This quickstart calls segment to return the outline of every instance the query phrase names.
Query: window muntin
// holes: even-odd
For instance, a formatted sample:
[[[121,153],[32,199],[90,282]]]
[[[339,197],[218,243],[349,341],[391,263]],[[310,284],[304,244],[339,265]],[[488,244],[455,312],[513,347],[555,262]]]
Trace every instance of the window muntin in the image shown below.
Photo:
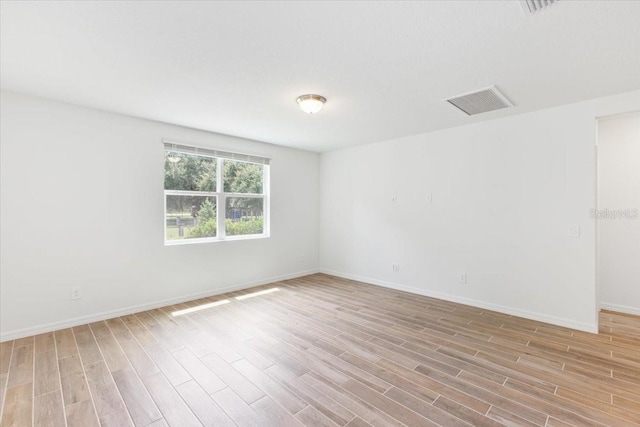
[[[268,159],[259,157],[179,145],[165,142],[165,161],[164,184],[165,206],[165,244],[189,243],[264,237],[268,237]]]

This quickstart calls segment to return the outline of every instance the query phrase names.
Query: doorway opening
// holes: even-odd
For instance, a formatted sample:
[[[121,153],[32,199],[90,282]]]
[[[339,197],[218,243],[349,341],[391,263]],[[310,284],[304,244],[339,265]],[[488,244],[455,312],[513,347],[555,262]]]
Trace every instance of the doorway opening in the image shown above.
[[[620,322],[624,322],[626,316],[616,316],[611,313],[619,313],[627,316],[636,323],[640,317],[640,112],[625,114],[597,119],[597,189],[596,206],[589,214],[596,223],[596,275],[597,307],[600,312],[599,317],[600,331],[608,331]]]

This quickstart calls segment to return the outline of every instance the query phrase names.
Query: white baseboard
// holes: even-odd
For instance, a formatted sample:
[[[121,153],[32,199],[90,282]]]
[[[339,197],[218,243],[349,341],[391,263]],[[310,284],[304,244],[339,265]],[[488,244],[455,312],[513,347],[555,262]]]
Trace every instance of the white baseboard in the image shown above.
[[[318,273],[319,269],[312,269],[264,279],[247,282],[196,294],[192,294],[153,302],[147,304],[132,306],[91,315],[67,319],[59,321],[11,331],[4,332],[0,334],[0,342],[16,339],[67,328],[127,315],[153,309],[203,298],[254,287],[313,274]]]
[[[486,309],[537,321],[587,332],[592,333],[598,333],[598,327],[597,323],[593,324],[579,322],[569,319],[552,316],[540,313],[532,312],[473,299],[411,287],[390,282],[324,269],[320,268],[321,273],[358,281],[378,286],[394,289],[425,296]]]
[[[640,308],[621,305],[617,304],[603,302],[600,304],[600,308],[606,310],[618,312],[626,314],[635,315],[640,315]]]

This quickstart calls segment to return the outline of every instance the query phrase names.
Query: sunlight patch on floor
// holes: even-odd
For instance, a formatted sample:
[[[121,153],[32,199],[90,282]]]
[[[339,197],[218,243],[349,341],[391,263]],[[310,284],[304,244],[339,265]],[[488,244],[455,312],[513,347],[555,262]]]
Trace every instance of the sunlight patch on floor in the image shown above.
[[[281,290],[278,288],[271,288],[269,289],[252,293],[235,297],[236,300],[242,300],[259,296],[275,292]]]
[[[230,303],[229,299],[222,300],[193,307],[186,309],[175,311],[171,313],[174,317],[203,310],[205,309],[214,307]]]

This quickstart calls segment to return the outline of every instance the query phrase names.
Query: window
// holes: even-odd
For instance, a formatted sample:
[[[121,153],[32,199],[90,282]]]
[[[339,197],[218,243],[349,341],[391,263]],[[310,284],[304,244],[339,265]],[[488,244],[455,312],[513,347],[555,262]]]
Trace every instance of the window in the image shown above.
[[[268,213],[269,209],[269,159],[261,157],[188,146],[169,142],[164,142],[164,151],[165,244],[189,243],[264,237],[269,235]]]

